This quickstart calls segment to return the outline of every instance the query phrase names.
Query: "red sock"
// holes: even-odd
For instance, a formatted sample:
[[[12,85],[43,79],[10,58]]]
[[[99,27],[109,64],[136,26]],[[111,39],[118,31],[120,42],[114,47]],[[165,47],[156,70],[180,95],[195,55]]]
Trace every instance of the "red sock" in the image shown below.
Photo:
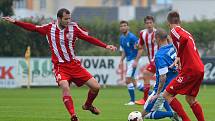
[[[97,97],[98,93],[97,91],[96,93],[91,91],[92,90],[89,90],[88,95],[88,97],[85,103],[85,106],[91,106],[96,97]]]
[[[150,84],[144,84],[144,100],[146,101],[148,97],[148,95],[150,88]]]
[[[71,116],[72,117],[75,113],[74,108],[73,101],[71,97],[72,96],[64,96],[63,99],[64,104]]]
[[[201,106],[197,101],[191,105],[192,110],[198,120],[199,121],[205,121],[203,111]]]
[[[175,98],[170,102],[170,105],[175,112],[184,120],[182,121],[191,121],[184,110],[180,102]]]

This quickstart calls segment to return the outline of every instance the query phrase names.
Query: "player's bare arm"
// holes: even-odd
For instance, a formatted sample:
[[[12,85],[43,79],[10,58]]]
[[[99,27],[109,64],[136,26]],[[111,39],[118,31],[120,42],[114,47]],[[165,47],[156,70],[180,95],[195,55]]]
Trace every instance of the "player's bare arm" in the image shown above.
[[[153,96],[150,101],[152,101],[159,97],[161,94],[161,92],[163,88],[166,81],[166,77],[167,79],[166,74],[161,74],[163,75],[160,75],[159,79],[160,79],[157,92],[156,95]]]
[[[125,59],[125,52],[123,50],[122,53],[120,60],[119,67],[122,67],[124,59]]]
[[[113,45],[108,45],[107,44],[106,49],[108,49],[112,51],[116,51],[118,49]]]
[[[181,68],[181,64],[179,56],[178,58],[177,56],[173,64],[168,67],[171,68],[175,67],[180,70]]]
[[[137,46],[138,51],[137,56],[138,57],[136,57],[134,62],[132,66],[135,68],[137,67],[140,57],[141,58],[143,51],[143,45],[142,47],[139,43]]]
[[[160,75],[159,80],[160,78],[159,87],[158,85],[157,95],[161,95],[160,94],[163,88],[166,81],[166,77],[167,79],[166,74],[162,74],[164,75]]]

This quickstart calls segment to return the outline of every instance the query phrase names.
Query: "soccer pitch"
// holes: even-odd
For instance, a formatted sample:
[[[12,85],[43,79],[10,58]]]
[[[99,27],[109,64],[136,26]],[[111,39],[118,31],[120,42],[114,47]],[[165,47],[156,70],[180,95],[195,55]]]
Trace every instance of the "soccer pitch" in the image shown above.
[[[64,107],[61,96],[60,97],[61,91],[59,88],[33,88],[29,90],[27,89],[0,89],[0,121],[69,121],[69,115]],[[113,87],[101,88],[99,96],[95,101],[95,105],[100,108],[102,112],[100,116],[96,116],[87,111],[84,111],[80,108],[85,101],[88,89],[87,91],[87,87],[81,88],[72,87],[71,91],[75,105],[77,114],[81,121],[127,121],[127,117],[130,112],[136,110],[141,111],[143,107],[138,105],[132,106],[123,106],[128,100],[128,96],[126,87]],[[198,99],[201,103],[203,107],[206,121],[215,121],[214,117],[215,111],[215,86],[205,86],[201,88]],[[188,105],[182,97],[178,96],[182,102],[185,109],[190,117],[192,121],[196,121],[196,120],[191,110]],[[136,90],[136,95],[138,99],[142,97],[142,93]],[[167,118],[160,121],[171,121]]]

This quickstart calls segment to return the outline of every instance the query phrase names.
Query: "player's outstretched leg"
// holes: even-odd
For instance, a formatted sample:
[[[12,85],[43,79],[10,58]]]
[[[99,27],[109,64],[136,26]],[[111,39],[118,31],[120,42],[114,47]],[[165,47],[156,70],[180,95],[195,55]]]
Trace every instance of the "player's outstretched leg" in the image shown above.
[[[174,111],[181,117],[183,121],[191,121],[184,110],[180,102],[174,97],[171,97],[173,96],[166,91],[164,91],[163,97],[166,99]]]
[[[88,95],[87,99],[85,103],[82,107],[83,110],[87,110],[92,111],[90,112],[96,115],[100,114],[100,110],[92,105],[93,102],[97,96],[99,92],[100,86],[96,80],[94,79],[96,78],[93,78],[89,79],[86,83],[86,84],[90,89],[88,93]]]
[[[159,110],[161,109],[161,107],[163,100],[157,100],[157,99],[151,102],[152,101],[148,101],[150,100],[149,98],[144,106],[144,109],[142,113],[142,117],[146,118],[147,119],[160,119],[168,117],[174,119],[171,121],[179,121],[181,120],[177,120],[174,116],[176,115],[174,115],[175,113],[170,110],[171,111],[163,111]]]
[[[75,113],[73,102],[72,98],[70,94],[70,89],[69,84],[67,80],[63,80],[59,82],[60,87],[62,88],[62,92],[63,102],[65,106],[71,117],[71,121],[78,121],[78,119]]]
[[[200,104],[196,99],[195,97],[191,96],[186,96],[186,100],[189,104],[198,121],[205,121],[203,112],[202,108]]]

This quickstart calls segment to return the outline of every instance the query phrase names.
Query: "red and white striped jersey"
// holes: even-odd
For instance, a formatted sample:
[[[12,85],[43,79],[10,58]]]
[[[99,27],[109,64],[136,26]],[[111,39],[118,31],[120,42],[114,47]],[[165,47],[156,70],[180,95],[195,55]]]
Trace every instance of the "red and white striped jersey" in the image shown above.
[[[77,24],[77,23],[72,22],[65,28],[61,30],[58,26],[58,23],[51,23],[46,25],[40,26],[36,26],[32,24],[18,21],[16,21],[15,24],[24,28],[28,30],[34,31],[38,32],[43,35],[46,35],[52,55],[52,62],[55,63],[59,63],[70,62],[74,59],[76,58],[74,50],[75,50],[75,43],[78,38],[89,42],[98,46],[104,47],[105,49],[106,45],[107,44],[105,44],[99,40],[90,36],[88,36],[88,32],[85,31],[80,28]]]
[[[158,48],[158,46],[156,42],[155,41],[155,33],[156,29],[153,29],[153,32],[149,33],[147,29],[143,29],[145,30],[141,30],[140,33],[139,44],[146,47],[147,52],[149,60],[149,61],[153,61],[154,59],[155,53],[157,52]]]

